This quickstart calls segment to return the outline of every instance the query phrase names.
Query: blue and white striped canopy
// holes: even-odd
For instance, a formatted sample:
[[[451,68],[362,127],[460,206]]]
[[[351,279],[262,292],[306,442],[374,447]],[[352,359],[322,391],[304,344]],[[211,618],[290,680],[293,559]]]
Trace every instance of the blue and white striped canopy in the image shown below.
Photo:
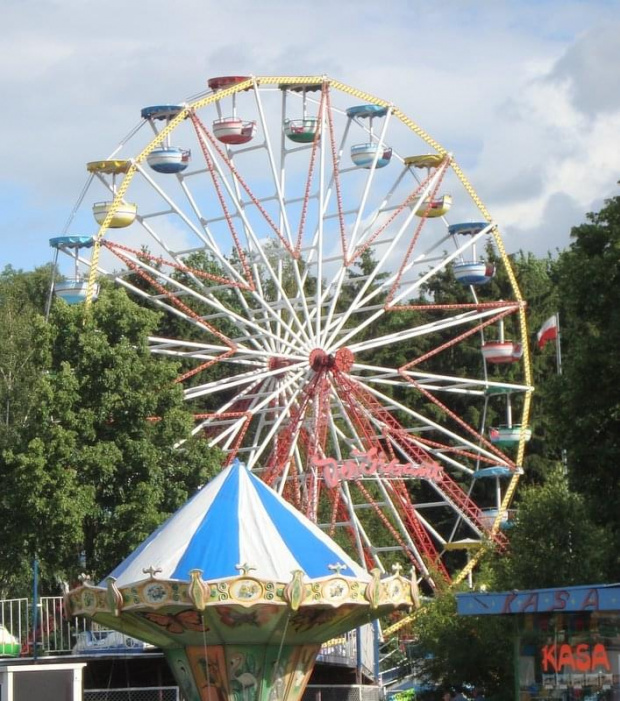
[[[261,579],[288,582],[293,570],[300,569],[311,579],[334,575],[330,565],[343,565],[341,575],[368,581],[371,576],[350,558],[334,541],[240,463],[236,461],[206,485],[147,539],[108,576],[116,578],[118,587],[147,579],[146,569],[158,570],[157,579],[188,581],[192,569],[201,569],[204,581],[238,576],[240,564],[251,567],[250,575]]]

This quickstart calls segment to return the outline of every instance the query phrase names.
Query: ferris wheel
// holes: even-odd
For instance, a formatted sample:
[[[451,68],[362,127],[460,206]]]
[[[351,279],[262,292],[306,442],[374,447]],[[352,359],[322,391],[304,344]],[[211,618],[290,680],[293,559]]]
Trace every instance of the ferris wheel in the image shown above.
[[[152,353],[179,361],[185,395],[195,416],[195,434],[247,465],[341,543],[365,566],[386,571],[393,565],[411,566],[428,588],[469,574],[481,543],[503,543],[527,442],[531,384],[524,303],[497,227],[454,158],[395,105],[327,77],[265,77],[226,76],[209,79],[206,91],[180,103],[142,107],[139,123],[108,157],[87,163],[88,180],[63,234],[50,241],[56,251],[71,255],[75,268],[55,289],[68,303],[95,302],[101,276],[111,277],[137,299],[165,312],[162,336],[150,338]]]

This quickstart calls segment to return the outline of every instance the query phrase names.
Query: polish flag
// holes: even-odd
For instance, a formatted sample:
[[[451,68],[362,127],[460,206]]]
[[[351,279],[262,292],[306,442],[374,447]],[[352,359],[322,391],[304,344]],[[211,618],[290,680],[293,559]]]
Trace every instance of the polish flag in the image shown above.
[[[557,314],[554,314],[544,322],[537,334],[537,343],[539,348],[542,349],[548,341],[556,340],[558,336],[558,321]]]

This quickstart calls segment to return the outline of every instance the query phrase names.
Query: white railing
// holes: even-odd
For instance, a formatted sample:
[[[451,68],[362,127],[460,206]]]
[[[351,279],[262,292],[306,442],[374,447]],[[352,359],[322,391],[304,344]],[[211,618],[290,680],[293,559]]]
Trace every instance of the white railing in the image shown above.
[[[86,619],[80,618],[66,619],[64,615],[64,603],[62,595],[54,597],[40,597],[38,606],[35,629],[31,602],[25,598],[0,600],[0,623],[21,643],[23,655],[30,656],[35,653],[35,640],[37,644],[36,653],[66,654],[71,652],[78,633],[91,628],[99,629],[97,625],[89,623]]]
[[[326,642],[322,647],[317,659],[322,662],[334,664],[342,664],[352,667],[357,667],[358,661],[365,675],[374,677],[376,655],[375,632],[373,624],[368,624],[359,628],[359,637],[357,630],[351,631],[344,635]],[[358,660],[358,642],[360,652]]]

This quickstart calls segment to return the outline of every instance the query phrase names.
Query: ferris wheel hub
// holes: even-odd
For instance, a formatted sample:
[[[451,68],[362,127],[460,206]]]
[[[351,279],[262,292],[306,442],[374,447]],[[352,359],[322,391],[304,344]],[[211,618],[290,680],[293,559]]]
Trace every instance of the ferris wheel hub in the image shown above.
[[[334,354],[330,354],[320,348],[316,348],[311,351],[309,358],[309,364],[316,373],[323,369],[330,369],[335,368],[342,372],[349,372],[353,366],[354,360],[354,353],[349,349],[344,347],[337,350]]]
[[[323,369],[329,369],[333,367],[335,362],[334,356],[319,348],[316,348],[311,351],[309,358],[309,364],[316,373]]]
[[[354,364],[355,357],[352,351],[348,347],[344,347],[337,350],[335,354],[335,364],[338,370],[342,372],[349,372]]]

